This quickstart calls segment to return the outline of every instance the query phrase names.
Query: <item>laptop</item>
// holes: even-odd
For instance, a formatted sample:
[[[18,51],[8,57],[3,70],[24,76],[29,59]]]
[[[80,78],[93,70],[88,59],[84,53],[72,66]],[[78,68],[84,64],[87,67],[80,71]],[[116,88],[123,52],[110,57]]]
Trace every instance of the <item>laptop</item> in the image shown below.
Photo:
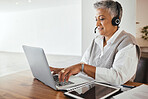
[[[86,79],[85,77],[79,76],[72,76],[70,77],[68,82],[64,81],[66,82],[59,82],[58,79],[58,75],[52,75],[52,74],[49,67],[45,54],[43,49],[38,47],[33,47],[24,45],[22,46],[27,59],[31,69],[33,76],[37,79],[42,82],[46,85],[54,89],[55,90],[65,90],[65,91],[73,87],[78,86],[83,84],[87,84],[85,83],[90,82],[90,79]]]

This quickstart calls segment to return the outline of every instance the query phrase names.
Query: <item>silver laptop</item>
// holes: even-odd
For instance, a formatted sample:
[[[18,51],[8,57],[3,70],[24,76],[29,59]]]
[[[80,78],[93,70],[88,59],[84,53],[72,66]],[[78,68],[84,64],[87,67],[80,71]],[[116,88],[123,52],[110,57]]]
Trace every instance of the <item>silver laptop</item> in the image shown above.
[[[49,67],[44,51],[42,48],[34,47],[27,46],[23,45],[23,49],[27,58],[29,64],[32,72],[33,76],[48,86],[49,86],[54,89],[57,90],[66,90],[70,88],[75,87],[75,86],[84,84],[88,82],[89,82],[91,81],[87,79],[82,77],[76,76],[71,76],[68,82],[64,81],[66,82],[59,82],[58,79],[58,75],[52,75],[52,74]]]

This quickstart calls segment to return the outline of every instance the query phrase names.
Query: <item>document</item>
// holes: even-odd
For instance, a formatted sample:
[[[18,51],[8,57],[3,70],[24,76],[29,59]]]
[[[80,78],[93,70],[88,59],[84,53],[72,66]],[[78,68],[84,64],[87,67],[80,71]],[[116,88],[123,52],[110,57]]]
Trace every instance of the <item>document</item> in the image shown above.
[[[148,85],[143,84],[139,86],[130,90],[124,92],[118,95],[114,96],[114,99],[148,99]]]

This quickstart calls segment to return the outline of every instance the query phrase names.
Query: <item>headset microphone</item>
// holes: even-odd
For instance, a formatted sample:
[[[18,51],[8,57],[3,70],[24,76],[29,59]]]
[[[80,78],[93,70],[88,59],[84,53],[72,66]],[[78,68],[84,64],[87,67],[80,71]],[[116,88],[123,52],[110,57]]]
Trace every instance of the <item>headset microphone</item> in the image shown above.
[[[94,33],[96,33],[97,26],[96,28],[95,26]]]

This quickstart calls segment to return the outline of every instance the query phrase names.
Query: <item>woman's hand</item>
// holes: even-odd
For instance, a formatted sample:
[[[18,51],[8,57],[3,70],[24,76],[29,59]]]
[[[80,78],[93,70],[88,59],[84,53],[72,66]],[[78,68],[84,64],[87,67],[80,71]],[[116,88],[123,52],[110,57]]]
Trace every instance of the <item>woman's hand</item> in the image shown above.
[[[53,71],[53,74],[58,74],[59,82],[62,82],[60,81],[64,82],[64,78],[67,82],[72,74],[73,75],[77,74],[81,71],[82,67],[82,63],[80,63],[66,68],[58,68],[50,67],[50,70]],[[96,67],[86,64],[84,64],[84,67],[83,72],[87,74],[89,76],[95,79],[95,75]]]
[[[51,72],[53,72],[53,76],[55,74],[57,74],[62,70],[65,68],[58,68],[50,67]]]
[[[60,81],[64,82],[64,78],[67,82],[69,78],[72,74],[73,75],[78,74],[81,70],[81,64],[78,64],[71,66],[67,68],[62,69],[59,73],[59,77],[58,75],[59,78],[59,82],[62,82]]]

